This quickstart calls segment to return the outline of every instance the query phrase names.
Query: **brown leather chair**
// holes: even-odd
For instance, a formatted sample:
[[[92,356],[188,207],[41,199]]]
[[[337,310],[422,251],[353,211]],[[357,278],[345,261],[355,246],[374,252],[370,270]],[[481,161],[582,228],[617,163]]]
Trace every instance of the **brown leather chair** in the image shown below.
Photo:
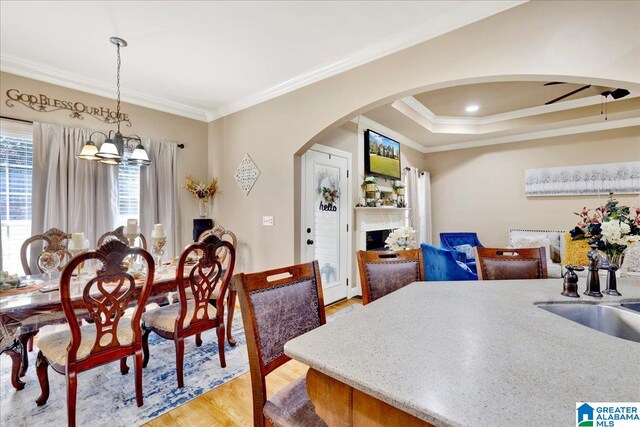
[[[97,246],[100,246],[104,243],[110,240],[116,239],[128,245],[128,240],[124,233],[124,226],[118,226],[115,230],[106,232],[99,238],[97,242]],[[143,249],[147,251],[147,242],[145,237],[141,232],[135,237],[140,239],[140,244]]]
[[[131,248],[119,241],[115,240],[107,243],[95,250],[74,257],[63,270],[60,282],[60,298],[69,329],[42,336],[38,342],[39,351],[36,363],[36,368],[42,392],[36,403],[40,406],[45,404],[49,396],[48,365],[57,372],[66,376],[67,388],[68,422],[69,426],[76,426],[76,415],[77,374],[103,364],[119,360],[121,373],[126,374],[129,369],[126,364],[126,357],[134,356],[136,399],[138,407],[143,405],[142,384],[142,368],[143,356],[141,339],[142,335],[140,323],[141,316],[152,287],[155,268],[152,256],[146,251],[140,248]],[[79,264],[88,260],[96,260],[102,262],[102,267],[96,272],[96,276],[87,282],[82,293],[82,303],[94,322],[83,326],[77,321],[71,294],[71,284],[72,274]],[[124,258],[138,255],[147,263],[147,277],[140,293],[131,319],[123,316],[136,293],[135,279],[123,267]]]
[[[241,274],[234,277],[239,296],[249,356],[253,401],[254,427],[262,427],[266,425],[285,426],[326,426],[325,422],[318,416],[306,390],[306,376],[302,376],[279,391],[268,400],[265,377],[280,366],[291,359],[284,354],[284,346],[286,342],[326,323],[323,299],[321,279],[318,262],[298,265],[252,274]]]
[[[546,252],[544,247],[536,248],[484,248],[476,247],[475,250],[478,276],[480,280],[507,280],[530,279],[545,279],[548,277],[546,260]]]
[[[357,256],[361,282],[363,305],[370,303],[413,282],[425,280],[423,256],[420,248],[400,251],[358,251]]]
[[[179,302],[148,311],[142,315],[144,333],[143,337],[144,367],[148,362],[149,356],[148,337],[151,331],[166,339],[174,340],[176,349],[176,368],[179,389],[184,386],[183,371],[184,347],[184,338],[195,335],[198,348],[202,344],[201,333],[210,329],[216,329],[220,362],[222,368],[227,367],[224,353],[225,339],[224,308],[224,295],[229,284],[235,263],[235,249],[229,242],[221,240],[210,234],[203,239],[186,247],[180,256],[176,271],[176,277]],[[216,256],[223,247],[228,251],[229,261],[226,274],[222,278],[222,265]],[[186,259],[195,252],[201,252],[198,262],[189,272],[185,271]],[[214,293],[218,294],[216,298],[211,297]]]
[[[71,239],[71,235],[57,228],[52,228],[41,234],[37,234],[28,238],[21,246],[20,253],[21,262],[26,275],[30,275],[34,274],[30,266],[29,260],[27,257],[27,250],[30,245],[32,245],[32,249],[35,249],[33,245],[38,242],[43,245],[42,252],[56,252],[60,258],[60,263],[57,270],[62,270],[68,260],[72,258],[71,254],[67,249],[68,240]],[[32,259],[36,259],[38,257],[32,257]],[[42,273],[42,271],[38,271],[38,273]]]

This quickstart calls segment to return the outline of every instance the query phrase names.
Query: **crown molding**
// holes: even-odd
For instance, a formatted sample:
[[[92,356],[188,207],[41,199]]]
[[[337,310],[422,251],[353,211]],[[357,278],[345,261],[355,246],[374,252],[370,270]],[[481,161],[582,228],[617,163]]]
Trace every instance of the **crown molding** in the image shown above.
[[[554,129],[491,138],[427,147],[423,147],[425,153],[431,153],[493,145],[533,140],[554,137],[571,135],[636,126],[640,126],[640,116],[616,120],[610,120],[593,123]]]
[[[107,98],[113,99],[115,92],[115,86],[101,83],[72,74],[51,68],[42,66],[2,55],[0,59],[0,71],[80,91]],[[128,103],[200,121],[207,121],[207,111],[185,104],[130,91],[122,91],[122,101]]]
[[[365,116],[360,115],[350,120],[357,125],[359,130],[368,128],[380,133],[401,143],[422,153],[427,153],[427,147],[414,141],[399,133]]]
[[[438,124],[449,125],[473,126],[489,124],[516,119],[561,111],[599,104],[602,102],[602,95],[594,95],[596,96],[587,97],[574,100],[511,111],[487,116],[475,117],[453,116],[439,116],[434,113],[426,106],[412,96],[406,97],[392,103],[392,107],[404,114],[408,115],[403,111],[402,104],[412,109],[432,125],[431,132],[436,133],[433,126]],[[630,93],[631,98],[638,96],[640,93],[636,90]]]

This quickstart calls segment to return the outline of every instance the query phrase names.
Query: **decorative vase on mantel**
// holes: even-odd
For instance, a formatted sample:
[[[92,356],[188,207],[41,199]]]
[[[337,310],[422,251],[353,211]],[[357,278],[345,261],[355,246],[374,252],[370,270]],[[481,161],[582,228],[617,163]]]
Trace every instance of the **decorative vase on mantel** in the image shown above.
[[[206,199],[198,199],[199,212],[199,216],[202,218],[206,218],[208,215],[208,200]]]

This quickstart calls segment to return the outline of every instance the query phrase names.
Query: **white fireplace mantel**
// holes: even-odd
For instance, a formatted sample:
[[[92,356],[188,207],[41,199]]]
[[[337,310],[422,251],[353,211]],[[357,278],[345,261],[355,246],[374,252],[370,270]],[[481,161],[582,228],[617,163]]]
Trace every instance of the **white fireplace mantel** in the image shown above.
[[[408,225],[408,217],[407,213],[410,208],[376,207],[355,207],[355,215],[356,251],[362,250],[366,250],[366,235],[368,231],[389,230],[400,228]],[[359,274],[355,274],[357,289],[361,291],[360,279]]]

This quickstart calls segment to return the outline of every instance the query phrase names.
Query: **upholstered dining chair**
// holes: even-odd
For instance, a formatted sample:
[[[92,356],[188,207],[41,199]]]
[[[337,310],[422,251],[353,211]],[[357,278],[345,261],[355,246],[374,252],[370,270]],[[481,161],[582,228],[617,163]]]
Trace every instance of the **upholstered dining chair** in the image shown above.
[[[413,282],[425,280],[423,256],[420,248],[400,251],[358,251],[357,255],[362,293],[363,305],[370,303]]]
[[[60,262],[57,270],[62,270],[67,261],[72,258],[70,253],[67,248],[67,242],[71,239],[71,235],[57,228],[52,228],[43,233],[34,235],[25,240],[20,249],[20,257],[23,268],[26,275],[30,275],[34,274],[31,268],[30,261],[26,255],[30,245],[33,251],[35,243],[42,243],[42,252],[55,252],[60,258]],[[42,271],[36,266],[38,273],[42,273]],[[34,259],[37,258],[33,256],[30,258]]]
[[[67,389],[68,421],[69,426],[76,426],[76,414],[77,374],[109,362],[120,360],[120,369],[122,374],[126,374],[129,369],[126,363],[127,356],[133,356],[134,360],[136,400],[138,407],[143,405],[142,382],[142,366],[143,358],[142,345],[141,316],[152,287],[155,268],[152,256],[142,248],[131,248],[116,239],[106,243],[95,250],[74,257],[63,270],[60,282],[60,298],[69,329],[43,336],[38,342],[39,351],[36,363],[36,369],[42,392],[36,401],[39,407],[45,404],[49,396],[48,367],[61,374],[66,375]],[[137,293],[135,280],[128,272],[123,260],[130,256],[138,256],[146,262],[147,274],[136,301],[132,318],[124,317],[125,311]],[[89,260],[95,260],[102,264],[93,277],[80,290],[79,296],[72,292],[72,274],[79,264]],[[80,327],[76,319],[77,297],[81,297],[81,304],[94,322]]]
[[[107,232],[100,236],[97,242],[97,246],[99,246],[106,242],[110,240],[116,239],[128,245],[128,240],[124,233],[125,226],[118,226],[115,230]],[[145,250],[147,250],[147,241],[145,237],[142,233],[138,233],[135,239],[139,239],[141,247]]]
[[[176,369],[179,389],[184,386],[183,371],[184,347],[184,339],[195,334],[197,347],[202,345],[201,332],[215,328],[217,333],[219,358],[222,369],[226,367],[226,363],[224,351],[225,343],[224,298],[235,263],[235,247],[229,242],[223,241],[214,235],[210,235],[188,246],[184,249],[179,258],[176,271],[178,302],[146,312],[142,315],[144,333],[143,337],[144,367],[148,364],[149,356],[148,337],[151,331],[166,339],[174,340],[176,351]],[[227,250],[229,259],[226,274],[222,277],[223,267],[217,256],[222,246]],[[187,274],[186,268],[187,258],[196,251],[201,253],[197,262]],[[211,297],[217,291],[217,298]],[[187,288],[190,292],[187,296]]]
[[[318,262],[309,263],[285,267],[253,274],[240,274],[234,277],[239,296],[248,349],[253,399],[253,411],[254,427],[262,427],[266,425],[283,426],[302,426],[307,427],[326,426],[325,422],[318,416],[306,390],[306,376],[302,376],[283,388],[267,400],[266,376],[291,359],[284,354],[284,345],[288,341],[326,323],[321,280]]]
[[[478,276],[463,262],[457,259],[452,251],[424,243],[421,243],[421,249],[423,254],[425,275],[425,281],[469,281],[478,280]]]
[[[480,280],[506,280],[529,279],[546,279],[548,276],[546,258],[546,252],[544,247],[536,248],[483,248],[475,247],[478,275]]]

